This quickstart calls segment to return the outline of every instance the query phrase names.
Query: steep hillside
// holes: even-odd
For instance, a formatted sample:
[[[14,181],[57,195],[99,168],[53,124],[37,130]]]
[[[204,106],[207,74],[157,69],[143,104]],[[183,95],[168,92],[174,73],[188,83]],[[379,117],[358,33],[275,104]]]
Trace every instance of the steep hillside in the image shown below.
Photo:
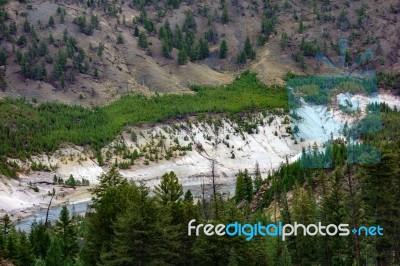
[[[339,48],[336,40],[347,37],[350,46],[345,60],[350,66],[366,49],[371,49],[375,55],[365,63],[379,71],[397,72],[400,68],[399,56],[400,40],[399,20],[400,8],[398,1],[364,1],[346,2],[325,0],[321,1],[208,1],[92,1],[29,1],[25,0],[13,1],[2,0],[0,16],[1,29],[0,40],[0,96],[25,97],[40,101],[51,100],[85,105],[106,103],[123,94],[134,92],[149,94],[156,92],[190,93],[188,86],[192,84],[215,85],[229,83],[235,74],[242,69],[249,68],[258,73],[265,83],[279,83],[287,71],[312,73],[321,70],[322,64],[315,64],[314,56],[319,52],[328,55],[333,61],[338,60]]]

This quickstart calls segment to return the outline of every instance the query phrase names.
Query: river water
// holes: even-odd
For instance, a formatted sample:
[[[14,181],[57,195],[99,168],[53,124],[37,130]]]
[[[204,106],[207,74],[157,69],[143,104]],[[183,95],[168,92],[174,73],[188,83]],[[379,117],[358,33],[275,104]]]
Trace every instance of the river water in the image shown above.
[[[43,209],[31,216],[24,218],[20,221],[15,224],[16,229],[19,230],[27,232],[31,231],[30,230],[31,225],[35,220],[38,222],[45,222],[47,209]],[[75,213],[76,214],[80,214],[84,213],[88,210],[90,202],[92,201],[83,201],[85,202],[80,202],[68,205],[67,206],[68,209],[70,213],[71,214]],[[61,213],[62,206],[60,206],[56,207],[50,208],[49,213],[49,220],[52,224],[53,223],[59,218],[60,211]]]
[[[30,216],[23,218],[18,222],[14,224],[17,230],[28,232],[30,231],[31,225],[35,220],[38,222],[45,222],[47,209],[43,209]],[[83,214],[87,212],[90,206],[91,200],[68,204],[67,207],[70,213],[71,214]],[[225,183],[220,185],[220,191],[224,197],[230,198],[234,194],[235,184],[234,180],[230,180]],[[187,185],[183,187],[184,191],[185,192],[190,189],[192,193],[194,198],[200,198],[202,194],[201,190],[200,185],[196,184],[197,185]],[[49,215],[49,221],[53,224],[59,217],[60,211],[61,213],[62,206],[59,206],[50,208]],[[211,193],[211,188],[210,184],[206,184],[206,197],[210,197]],[[155,194],[151,191],[150,196],[152,196]]]

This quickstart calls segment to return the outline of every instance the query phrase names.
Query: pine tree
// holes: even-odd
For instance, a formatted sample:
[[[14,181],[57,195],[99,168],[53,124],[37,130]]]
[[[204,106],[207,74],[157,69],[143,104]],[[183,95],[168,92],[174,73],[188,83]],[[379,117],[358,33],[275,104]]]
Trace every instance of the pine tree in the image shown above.
[[[263,183],[260,170],[259,165],[259,164],[257,161],[255,166],[254,181],[254,185],[255,191],[259,191],[260,188]]]
[[[120,32],[117,36],[117,44],[123,44],[124,42],[124,38]]]
[[[293,220],[306,226],[312,223],[316,223],[316,207],[315,202],[308,191],[304,188],[298,186],[294,188],[293,193],[292,212],[291,216]],[[304,236],[302,231],[303,230],[299,229],[297,237],[295,238],[296,246],[297,251],[293,260],[300,265],[311,265],[318,262],[317,260],[319,252],[317,242],[317,238],[310,236]]]
[[[179,25],[176,25],[174,31],[172,41],[174,47],[180,50],[181,49],[183,45],[182,44],[182,33],[180,27],[179,29]]]
[[[54,42],[54,38],[51,32],[50,31],[48,38],[48,40],[49,44],[55,43]]]
[[[238,257],[234,247],[232,247],[229,254],[229,261],[228,266],[239,266],[238,260],[237,256]]]
[[[246,60],[247,56],[245,51],[243,50],[241,51],[240,51],[236,58],[236,64],[241,65],[246,63]]]
[[[244,198],[245,200],[245,184],[244,175],[242,171],[239,171],[239,172],[236,179],[235,196],[236,203],[240,203]]]
[[[94,197],[94,203],[98,202],[106,192],[108,188],[115,187],[121,187],[125,186],[128,182],[118,171],[117,167],[115,165],[111,167],[111,169],[106,173],[101,175],[98,179],[99,179],[99,183],[95,188],[90,190],[90,191]]]
[[[4,90],[7,86],[5,71],[6,70],[0,69],[0,86],[1,90]]]
[[[99,263],[101,251],[108,251],[111,245],[111,241],[115,234],[113,227],[112,227],[117,219],[122,213],[127,211],[129,202],[134,199],[138,198],[138,190],[135,184],[127,182],[117,171],[115,166],[106,174],[103,175],[98,186],[93,190],[95,198],[92,207],[95,211],[87,215],[87,229],[84,234],[85,240],[85,244],[81,252],[80,257],[85,264],[86,265],[95,265]]]
[[[5,236],[8,233],[11,228],[11,220],[9,216],[7,215],[9,214],[5,214],[2,219],[2,221],[3,225],[2,230]]]
[[[31,26],[28,20],[26,18],[23,24],[23,28],[24,32],[29,33],[31,30]]]
[[[144,49],[148,48],[148,43],[146,34],[144,32],[140,32],[139,37],[138,43],[139,47],[143,48]]]
[[[79,248],[77,240],[77,236],[76,229],[69,215],[69,212],[66,206],[64,205],[61,210],[59,218],[56,223],[56,227],[57,235],[61,241],[60,240],[60,245],[64,260],[67,260],[68,258],[73,259],[75,258],[78,252]]]
[[[209,55],[209,46],[208,41],[207,41],[202,38],[200,38],[197,49],[199,50],[199,59],[204,59],[208,57]]]
[[[38,222],[34,221],[31,226],[31,230],[29,236],[29,240],[33,248],[33,252],[36,257],[39,257],[46,258],[47,251],[49,247],[50,243],[50,236],[45,225],[41,222]]]
[[[50,26],[48,27],[55,28],[55,24],[54,17],[52,16],[49,17],[48,26]]]
[[[34,261],[34,256],[32,252],[32,248],[31,244],[28,240],[26,233],[22,232],[20,233],[19,234],[18,252],[18,256],[17,260],[20,266],[21,265],[32,265]]]
[[[344,215],[348,212],[345,207],[345,196],[343,192],[343,177],[341,173],[341,169],[339,167],[333,174],[332,180],[330,183],[322,172],[321,175],[321,183],[323,199],[320,213],[322,225],[348,223],[347,217]],[[351,246],[348,245],[348,239],[337,236],[327,236],[322,239],[324,253],[323,251],[322,255],[324,264],[348,264],[352,262]]]
[[[227,57],[228,47],[227,42],[226,40],[222,40],[219,48],[219,58],[221,59],[225,59]]]
[[[248,58],[251,55],[253,48],[249,37],[247,35],[244,46],[244,50]]]
[[[56,266],[63,265],[64,260],[63,259],[63,255],[61,247],[61,240],[58,238],[56,237],[52,239],[46,258],[46,266]]]
[[[253,183],[251,175],[249,174],[247,169],[245,169],[244,173],[243,171],[244,179],[244,187],[245,193],[244,191],[245,199],[250,203],[253,198]]]
[[[19,243],[18,238],[18,234],[15,228],[11,228],[8,232],[6,238],[6,243],[5,247],[6,253],[6,257],[16,262],[18,261]]]
[[[160,185],[155,188],[155,193],[163,205],[180,201],[183,194],[183,188],[178,179],[175,173],[171,171],[172,172],[166,173],[162,176],[162,179]]]
[[[139,186],[139,196],[131,201],[127,207],[127,211],[118,217],[114,226],[115,235],[111,244],[110,250],[102,253],[101,258],[102,263],[106,265],[165,265],[172,262],[170,261],[177,255],[172,251],[175,244],[174,240],[172,239],[175,234],[171,227],[164,222],[167,217],[167,213],[160,214],[155,198],[149,197],[149,189],[143,186]]]
[[[34,266],[46,266],[46,261],[41,258],[38,259],[37,258],[34,264]]]
[[[184,197],[184,201],[188,203],[192,203],[193,205],[193,197],[192,193],[190,189],[188,189],[185,194]]]
[[[226,5],[225,5],[222,12],[223,12],[222,15],[221,21],[224,25],[225,24],[229,22],[229,16],[228,11]]]
[[[186,14],[185,20],[183,26],[183,30],[184,32],[188,32],[191,31],[196,32],[197,28],[197,27],[192,11],[189,10]]]
[[[97,67],[96,69],[95,67],[94,74],[95,79],[98,79],[99,77],[99,73]]]
[[[7,56],[8,58],[7,52],[5,48],[2,48],[0,51],[0,66],[5,65],[6,65],[7,61]]]
[[[187,63],[188,59],[186,58],[188,57],[187,54],[186,47],[182,47],[179,51],[178,56],[178,63],[179,65],[183,65]]]
[[[170,54],[170,50],[168,42],[166,38],[165,37],[162,41],[162,53],[163,57],[168,58],[168,59],[171,58]]]
[[[139,37],[139,29],[137,25],[136,25],[134,29],[134,37]]]

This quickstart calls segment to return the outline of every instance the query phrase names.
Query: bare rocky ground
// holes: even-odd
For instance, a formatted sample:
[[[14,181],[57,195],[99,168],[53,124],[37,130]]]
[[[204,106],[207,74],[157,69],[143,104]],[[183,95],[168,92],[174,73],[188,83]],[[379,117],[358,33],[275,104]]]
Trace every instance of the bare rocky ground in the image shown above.
[[[228,119],[211,117],[209,122],[193,117],[183,121],[171,121],[167,123],[128,128],[111,143],[102,149],[102,153],[106,161],[105,166],[99,166],[93,152],[85,148],[75,146],[65,145],[54,153],[35,157],[33,161],[48,166],[49,171],[31,171],[20,173],[20,180],[12,180],[2,178],[0,184],[0,216],[5,213],[9,213],[13,220],[21,219],[47,207],[50,198],[48,193],[55,189],[57,193],[52,206],[91,200],[91,196],[88,190],[96,185],[101,174],[107,172],[112,163],[129,163],[129,159],[124,159],[123,152],[137,150],[141,156],[130,166],[125,169],[120,169],[120,173],[130,180],[137,182],[143,182],[151,188],[159,184],[162,174],[173,170],[177,175],[185,189],[191,189],[195,197],[200,195],[200,183],[210,184],[211,160],[215,161],[217,176],[223,193],[228,196],[234,192],[235,176],[239,170],[247,169],[252,174],[255,169],[255,164],[259,163],[262,177],[267,178],[269,173],[277,168],[287,160],[294,161],[299,157],[302,149],[314,144],[314,140],[308,140],[295,142],[285,130],[291,125],[285,123],[285,117],[272,114],[264,115],[260,114],[253,117],[253,121],[263,121],[252,134],[239,130],[236,123]],[[53,184],[54,174],[66,180],[70,175],[79,180],[83,178],[90,181],[90,186],[73,188]],[[385,93],[380,93],[379,98],[380,102],[386,102],[392,107],[396,106],[400,111],[400,97]],[[32,162],[25,162],[17,161],[23,169],[28,169]],[[138,139],[133,142],[131,137],[133,131]],[[39,192],[35,192],[30,184],[38,187]],[[321,146],[321,142],[316,143]]]
[[[9,57],[6,73],[7,89],[0,89],[0,97],[24,97],[42,102],[52,101],[89,106],[108,103],[128,93],[139,93],[150,95],[157,93],[192,93],[187,85],[197,84],[214,86],[231,82],[236,74],[245,69],[249,69],[257,73],[262,81],[268,84],[283,83],[283,76],[289,71],[302,74],[317,74],[334,72],[311,57],[305,59],[307,68],[302,70],[293,59],[303,37],[308,40],[316,39],[320,45],[327,44],[326,54],[335,61],[339,59],[333,44],[340,38],[351,39],[349,50],[353,57],[370,48],[375,54],[371,66],[379,71],[400,72],[400,5],[397,0],[381,1],[370,0],[349,2],[331,0],[327,11],[320,11],[320,16],[328,15],[336,19],[332,22],[320,22],[311,6],[304,2],[288,1],[290,7],[286,8],[283,1],[270,1],[279,7],[276,31],[263,47],[257,47],[257,58],[240,68],[233,63],[237,53],[242,47],[247,35],[255,45],[260,31],[262,8],[262,1],[240,1],[240,13],[227,1],[231,20],[225,25],[216,20],[212,23],[219,37],[227,40],[230,53],[229,59],[217,60],[218,44],[210,44],[211,55],[208,59],[182,66],[176,65],[177,49],[172,50],[172,61],[161,56],[161,43],[156,35],[150,37],[152,57],[138,47],[130,22],[140,14],[137,9],[128,7],[128,1],[122,6],[127,25],[118,24],[116,18],[107,16],[100,10],[92,11],[100,17],[100,28],[90,36],[80,33],[77,25],[73,23],[75,17],[92,12],[84,5],[76,1],[60,1],[56,4],[47,0],[40,0],[30,3],[31,8],[16,1],[10,1],[7,8],[11,18],[16,21],[20,33],[25,18],[21,15],[26,12],[27,18],[35,27],[40,38],[45,39],[51,31],[57,43],[61,40],[65,28],[77,40],[101,75],[99,79],[93,78],[93,73],[77,75],[75,82],[63,90],[46,81],[22,80],[19,67],[14,61],[14,56]],[[96,185],[97,177],[108,169],[107,165],[115,160],[124,161],[120,155],[114,154],[115,144],[123,140],[128,149],[156,148],[152,142],[160,141],[155,135],[165,134],[165,148],[159,149],[160,158],[153,161],[141,156],[130,169],[120,170],[123,175],[135,181],[145,181],[152,187],[158,183],[163,173],[174,170],[186,188],[198,187],[203,180],[207,181],[210,170],[210,159],[216,160],[220,181],[229,184],[227,191],[231,189],[238,169],[254,170],[255,163],[259,162],[264,177],[288,158],[294,160],[306,142],[297,144],[287,136],[281,117],[276,117],[270,125],[258,126],[259,133],[241,135],[236,133],[231,122],[225,120],[218,133],[209,125],[195,125],[190,131],[172,128],[175,123],[152,126],[143,126],[131,129],[138,134],[138,142],[132,142],[125,131],[118,139],[103,150],[104,157],[109,149],[111,155],[106,166],[100,167],[91,152],[80,147],[64,146],[54,154],[39,156],[35,160],[58,167],[54,172],[36,172],[22,173],[19,181],[2,178],[0,185],[0,214],[7,212],[12,214],[14,219],[31,214],[47,205],[49,200],[48,193],[55,186],[57,193],[54,205],[89,199],[88,187],[68,188],[51,184],[54,174],[67,178],[71,174],[76,178],[85,178],[90,180],[92,186]],[[182,4],[180,8],[166,13],[166,17],[155,23],[157,30],[167,18],[172,26],[183,21],[185,12],[190,9],[195,11],[199,5],[207,5],[219,14],[219,1],[195,1],[194,5]],[[45,26],[50,16],[55,15],[58,4],[68,11],[63,24],[56,15],[56,29]],[[175,138],[182,145],[192,144],[192,151],[175,150],[173,156],[167,160],[165,155],[167,148],[176,147]],[[198,36],[203,36],[207,26],[207,19],[195,13],[195,19],[199,29]],[[344,9],[350,27],[338,27],[337,20]],[[399,107],[399,98],[384,93],[380,98]],[[105,47],[103,58],[98,58],[90,46],[96,47],[102,42]],[[367,5],[365,19],[357,26],[358,12],[363,4]],[[287,33],[289,37],[286,50],[281,48],[280,43],[282,33]],[[125,38],[124,44],[117,45],[115,39],[120,32]],[[1,44],[11,56],[12,45],[1,40]],[[157,10],[151,8],[148,12],[150,18],[155,19]],[[32,191],[28,182],[36,183],[39,192]],[[305,26],[305,30],[299,33],[300,20]],[[56,53],[56,46],[49,46],[51,52]],[[194,148],[200,143],[203,150]],[[378,42],[382,48],[378,52]]]
[[[91,66],[98,69],[100,78],[93,78],[93,68],[86,74],[76,75],[76,81],[63,90],[54,86],[52,82],[26,80],[22,79],[19,67],[14,61],[14,56],[9,57],[6,74],[8,84],[6,89],[0,90],[0,97],[19,97],[34,98],[39,101],[56,101],[87,106],[108,103],[127,93],[191,93],[187,85],[196,84],[214,86],[231,82],[235,74],[247,68],[258,73],[262,81],[268,83],[283,83],[282,77],[289,71],[300,73],[321,73],[323,66],[310,57],[305,57],[306,69],[301,69],[294,59],[302,38],[309,40],[316,39],[321,51],[334,60],[338,60],[336,41],[341,38],[349,39],[349,54],[353,59],[369,48],[375,53],[370,66],[382,71],[396,72],[400,70],[400,7],[397,0],[377,1],[371,0],[351,2],[331,1],[325,6],[321,5],[313,6],[307,3],[294,1],[270,1],[272,7],[276,8],[276,34],[272,34],[264,46],[257,47],[257,38],[260,34],[263,11],[263,4],[262,0],[254,1],[227,1],[229,21],[226,25],[220,22],[221,9],[219,1],[205,1],[181,4],[180,8],[166,11],[164,18],[157,19],[158,8],[151,6],[147,8],[148,17],[154,22],[157,29],[168,19],[173,30],[175,24],[182,25],[187,11],[193,10],[198,30],[195,38],[204,36],[205,31],[212,27],[217,33],[219,42],[210,43],[211,58],[181,66],[177,65],[176,60],[178,51],[174,48],[171,53],[173,60],[162,57],[160,40],[156,34],[149,34],[151,56],[138,47],[137,40],[133,35],[132,19],[137,19],[139,15],[138,7],[130,6],[128,1],[116,4],[122,11],[117,18],[105,14],[102,9],[89,9],[86,4],[75,1],[58,1],[57,4],[47,0],[42,0],[23,4],[13,0],[6,6],[11,20],[16,20],[19,34],[26,17],[34,25],[39,37],[43,40],[51,32],[58,44],[66,28],[71,36],[75,37],[91,61]],[[93,35],[89,36],[79,31],[79,27],[73,22],[76,17],[92,13],[99,16],[100,28],[94,30]],[[257,59],[239,67],[233,63],[239,50],[243,48],[244,40],[248,35],[257,51]],[[222,60],[217,59],[220,39],[228,40],[229,58]],[[208,19],[197,12],[202,7],[208,7],[212,23],[208,25]],[[58,6],[66,8],[65,22],[61,24],[57,11]],[[105,44],[104,57],[98,58],[94,50],[101,43]],[[280,47],[281,37],[284,32],[289,37],[285,50]],[[46,26],[50,16],[54,16],[56,24],[54,29]],[[10,43],[2,41],[0,46],[4,46],[11,56],[12,47]],[[119,33],[124,37],[125,43],[116,45],[116,38]],[[50,53],[56,53],[57,47],[49,46]],[[301,22],[304,29],[299,31]],[[125,26],[121,21],[125,17]],[[48,73],[52,71],[49,64]],[[140,30],[145,31],[141,25]]]
[[[160,124],[153,126],[144,126],[132,128],[139,138],[134,143],[130,138],[130,134],[126,131],[112,143],[103,149],[104,156],[109,155],[107,166],[99,167],[91,152],[79,147],[63,147],[51,155],[38,156],[34,160],[48,166],[52,166],[55,171],[21,173],[19,180],[8,180],[3,178],[0,196],[0,211],[11,213],[14,219],[27,215],[38,209],[46,207],[50,198],[47,193],[55,187],[57,196],[53,205],[90,199],[90,195],[87,190],[98,182],[97,177],[107,171],[108,167],[116,161],[123,163],[124,159],[117,151],[123,142],[128,150],[139,150],[142,155],[130,169],[120,170],[122,175],[136,182],[144,181],[148,186],[153,187],[159,183],[162,175],[167,172],[174,171],[186,189],[190,188],[197,194],[201,183],[210,183],[210,161],[215,159],[219,182],[225,186],[223,190],[227,193],[234,191],[233,187],[235,176],[239,170],[248,169],[250,173],[254,171],[255,163],[259,162],[263,177],[267,176],[269,171],[275,169],[288,158],[293,160],[301,150],[302,146],[309,143],[294,144],[285,130],[288,125],[282,124],[282,117],[270,115],[274,119],[268,126],[268,118],[264,118],[265,125],[257,127],[257,133],[238,132],[236,124],[228,120],[221,120],[221,126],[216,130],[214,125],[203,122],[191,124],[192,129],[189,130],[186,121],[173,124]],[[79,187],[75,189],[53,184],[53,178],[54,174],[66,180],[71,174],[76,179],[84,178],[90,180],[90,187]],[[29,181],[38,186],[39,192],[35,192],[29,188]],[[159,151],[157,159],[149,157],[155,148]],[[29,163],[19,162],[22,167],[27,167]],[[192,148],[184,151],[181,147],[188,147],[191,144]],[[167,156],[167,151],[171,151],[171,158]]]

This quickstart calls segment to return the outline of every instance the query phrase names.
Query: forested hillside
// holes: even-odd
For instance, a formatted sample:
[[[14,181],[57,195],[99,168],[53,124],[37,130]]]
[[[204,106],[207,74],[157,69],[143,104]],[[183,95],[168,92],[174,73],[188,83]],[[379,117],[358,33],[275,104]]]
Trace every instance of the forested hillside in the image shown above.
[[[334,168],[329,170],[301,169],[299,163],[285,164],[265,180],[260,177],[258,166],[252,171],[244,170],[238,173],[235,197],[228,199],[222,196],[217,186],[207,189],[205,196],[194,199],[189,189],[185,194],[175,174],[171,172],[164,175],[159,186],[154,189],[155,196],[150,196],[150,190],[142,184],[130,183],[119,174],[116,167],[100,177],[100,183],[92,192],[94,197],[91,211],[84,218],[70,213],[64,207],[56,224],[33,223],[29,234],[16,231],[10,223],[8,217],[3,217],[3,224],[0,233],[0,254],[4,263],[19,265],[367,265],[397,265],[400,261],[399,231],[400,221],[398,200],[400,188],[398,163],[400,143],[398,130],[399,114],[382,104],[384,129],[378,134],[364,136],[367,143],[375,145],[382,150],[382,159],[379,164],[349,165],[346,161],[345,144],[338,142],[334,145]],[[302,236],[290,237],[284,241],[277,237],[266,237],[256,236],[250,241],[245,240],[246,236],[187,236],[187,222],[195,218],[198,223],[210,222],[214,224],[237,221],[243,223],[269,222],[298,223],[308,224],[320,222],[324,224],[348,223],[352,227],[363,225],[380,225],[384,230],[384,236],[373,237],[353,235],[345,236]]]
[[[230,265],[268,265],[327,266],[400,265],[400,115],[399,111],[400,75],[400,1],[272,0],[0,0],[0,213],[5,214],[0,220],[0,265],[36,266],[109,265],[123,266],[166,265]],[[245,236],[226,236],[188,235],[188,222],[194,219],[194,224],[264,223],[303,224],[348,224],[350,229],[373,226],[383,227],[383,235],[369,236],[353,233],[347,236],[299,235],[286,238],[256,235],[250,240]],[[300,128],[290,124],[291,120],[306,120],[294,111],[303,102],[306,116],[316,121],[312,130],[328,133],[325,122],[339,113],[345,126],[335,138],[331,130],[328,142],[295,137]],[[93,196],[86,213],[75,213],[64,206],[57,220],[35,221],[28,232],[17,230],[15,223],[44,208],[58,206],[63,202],[88,201]],[[363,144],[376,149],[361,160],[353,159],[362,153]],[[347,106],[341,105],[338,94],[346,94]],[[382,94],[389,104],[372,101]],[[288,89],[298,89],[298,100]],[[356,120],[350,135],[347,126]],[[373,75],[358,75],[365,70]],[[378,130],[368,133],[367,126]],[[56,170],[62,166],[62,176]]]
[[[32,104],[22,100],[0,100],[0,173],[12,177],[17,177],[18,165],[6,163],[7,158],[16,158],[26,160],[33,155],[45,152],[54,152],[64,143],[70,143],[91,148],[95,152],[99,152],[101,148],[108,144],[128,125],[138,125],[146,123],[154,123],[176,118],[183,119],[191,114],[212,113],[223,113],[230,115],[258,111],[274,110],[280,112],[287,110],[287,96],[284,87],[276,85],[268,86],[261,83],[254,73],[246,72],[241,75],[231,84],[214,88],[210,87],[193,86],[192,89],[197,92],[193,95],[159,95],[148,97],[141,95],[133,95],[124,97],[104,107],[87,108],[54,103]]]
[[[270,84],[280,82],[288,69],[297,72],[315,72],[321,70],[321,65],[314,65],[314,57],[322,53],[337,63],[340,51],[338,41],[343,38],[349,40],[349,47],[345,59],[345,66],[352,68],[360,55],[369,49],[374,55],[365,62],[362,67],[373,68],[390,76],[399,70],[399,23],[400,7],[397,0],[385,1],[378,4],[374,1],[334,1],[330,0],[296,1],[259,0],[255,1],[183,1],[179,0],[169,1],[102,1],[67,1],[63,0],[51,1],[12,1],[2,0],[0,6],[0,96],[21,97],[42,101],[51,100],[86,105],[107,103],[126,93],[137,92],[149,94],[156,92],[188,92],[190,84],[216,85],[229,83],[238,70],[249,68],[258,73],[262,80]]]

